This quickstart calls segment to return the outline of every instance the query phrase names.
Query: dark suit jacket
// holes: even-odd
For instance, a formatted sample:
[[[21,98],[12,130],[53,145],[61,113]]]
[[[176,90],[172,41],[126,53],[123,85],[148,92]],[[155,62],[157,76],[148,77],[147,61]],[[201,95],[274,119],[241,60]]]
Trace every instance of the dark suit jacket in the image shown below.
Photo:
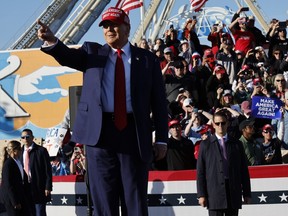
[[[212,135],[206,140],[201,142],[199,154],[197,162],[197,191],[198,197],[206,197],[208,209],[227,209],[227,200],[225,186],[225,180],[224,176],[222,158],[219,144],[216,136]],[[251,191],[250,180],[247,163],[246,162],[244,150],[241,142],[230,137],[225,143],[226,144],[228,161],[230,193],[231,195],[231,207],[234,209],[240,209],[242,204],[242,192],[244,197],[251,197]]]
[[[46,197],[45,194],[45,190],[49,190],[52,191],[52,171],[48,152],[47,152],[46,148],[45,148],[34,143],[34,145],[32,149],[29,154],[30,154],[29,161],[29,166],[31,174],[31,183],[33,199],[34,199],[35,203],[45,203],[49,201],[50,201],[50,197]],[[20,160],[21,160],[23,165],[23,155],[24,147],[22,147],[22,152]]]
[[[20,203],[22,207],[22,211],[23,215],[31,215],[27,212],[31,213],[32,209],[31,205],[32,206],[31,194],[30,190],[31,190],[30,186],[28,183],[28,178],[24,170],[23,169],[24,175],[24,180],[22,180],[22,177],[20,171],[16,162],[12,158],[8,158],[5,162],[2,171],[2,181],[1,186],[0,195],[5,206],[8,212],[9,211],[10,212],[14,210],[14,206]]]
[[[142,160],[147,162],[152,160],[152,135],[150,113],[152,110],[155,125],[156,135],[156,141],[161,142],[167,142],[167,136],[168,132],[167,125],[167,110],[166,106],[164,86],[159,62],[155,55],[148,51],[131,45],[131,97],[134,119],[135,119],[139,150]],[[78,107],[75,125],[72,136],[72,140],[76,142],[92,146],[97,145],[101,131],[102,121],[101,86],[102,77],[109,52],[111,48],[107,44],[103,45],[86,41],[80,49],[70,49],[61,42],[59,40],[57,44],[54,48],[42,48],[43,51],[51,55],[62,65],[68,66],[84,72],[82,93]]]

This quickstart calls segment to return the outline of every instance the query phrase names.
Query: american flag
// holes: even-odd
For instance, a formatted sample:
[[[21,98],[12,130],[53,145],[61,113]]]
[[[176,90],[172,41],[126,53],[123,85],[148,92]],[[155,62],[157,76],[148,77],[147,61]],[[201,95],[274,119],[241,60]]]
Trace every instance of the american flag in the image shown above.
[[[196,12],[200,11],[200,10],[202,7],[208,0],[190,0],[191,8],[192,10]]]
[[[140,0],[118,0],[118,1],[115,7],[118,8],[122,8],[120,9],[124,10],[127,14],[130,10],[138,8],[142,6],[143,6],[143,2],[140,2]]]

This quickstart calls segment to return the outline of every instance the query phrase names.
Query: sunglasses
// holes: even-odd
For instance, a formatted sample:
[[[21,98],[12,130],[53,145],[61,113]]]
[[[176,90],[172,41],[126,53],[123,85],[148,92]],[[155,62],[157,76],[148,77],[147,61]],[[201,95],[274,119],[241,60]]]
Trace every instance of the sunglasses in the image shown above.
[[[270,130],[263,130],[263,133],[267,134],[268,133],[272,134],[273,132]]]
[[[280,53],[279,52],[275,52],[274,55],[280,55]]]
[[[29,139],[31,137],[28,135],[24,136],[21,136],[21,139]]]
[[[276,80],[276,82],[284,82],[286,80],[282,79],[280,80]]]
[[[218,126],[222,125],[220,126],[225,126],[226,124],[226,122],[216,122],[214,123]]]

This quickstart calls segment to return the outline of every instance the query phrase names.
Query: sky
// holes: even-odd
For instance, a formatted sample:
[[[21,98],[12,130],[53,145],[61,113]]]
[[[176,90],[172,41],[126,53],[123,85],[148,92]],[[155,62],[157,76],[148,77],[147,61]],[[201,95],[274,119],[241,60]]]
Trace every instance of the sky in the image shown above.
[[[0,50],[5,50],[22,35],[25,31],[37,18],[43,12],[45,8],[51,4],[52,0],[0,0]],[[276,18],[280,20],[284,20],[288,19],[288,6],[285,0],[257,0],[265,16],[269,20]],[[101,29],[98,27],[99,19],[98,19],[80,41],[80,44],[86,41],[96,41],[100,43],[104,42]],[[233,11],[237,11],[238,7],[234,0],[208,0],[205,6],[208,7],[218,6],[219,7],[229,6]],[[131,25],[131,35],[139,24],[133,20],[138,20],[139,16],[139,9],[135,9],[130,13]],[[176,0],[172,11],[171,16],[177,14],[178,8],[184,4],[188,4],[190,0]],[[115,6],[117,0],[111,0],[110,4],[106,8],[110,6]],[[144,0],[144,5],[148,6],[150,0]],[[239,0],[240,4],[243,4],[243,0]]]

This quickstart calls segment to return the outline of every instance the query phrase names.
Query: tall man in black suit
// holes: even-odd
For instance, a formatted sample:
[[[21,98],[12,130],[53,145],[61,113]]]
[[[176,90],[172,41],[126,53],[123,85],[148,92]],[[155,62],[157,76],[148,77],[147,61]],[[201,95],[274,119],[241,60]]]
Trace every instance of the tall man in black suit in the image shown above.
[[[130,32],[130,21],[128,15],[122,10],[115,8],[109,8],[102,16],[102,20],[99,25],[103,28],[104,37],[107,43],[103,46],[97,43],[85,42],[81,48],[77,49],[69,48],[56,38],[48,27],[39,21],[41,27],[38,32],[38,37],[44,41],[42,50],[51,55],[61,64],[82,71],[84,75],[82,93],[78,107],[75,125],[73,131],[72,140],[86,145],[89,181],[94,209],[94,215],[119,216],[119,198],[121,202],[122,215],[148,216],[147,197],[148,169],[153,158],[151,111],[153,117],[156,135],[156,142],[154,146],[154,153],[159,160],[165,156],[167,148],[166,144],[168,138],[167,115],[164,86],[161,73],[160,65],[155,55],[146,50],[132,46],[128,40]],[[119,78],[114,78],[125,70],[124,84],[117,87]],[[118,92],[124,92],[120,100],[123,104],[117,106]],[[118,114],[120,107],[123,114]],[[121,122],[118,117],[122,118]]]
[[[21,134],[21,142],[24,144],[22,148],[22,153],[20,158],[24,166],[25,171],[28,175],[28,179],[31,185],[32,193],[33,200],[35,203],[36,216],[46,216],[46,203],[51,200],[52,182],[52,171],[48,151],[43,147],[38,145],[34,142],[34,138],[32,130],[28,129],[24,129]],[[27,164],[29,168],[25,169],[25,164]],[[27,158],[29,158],[29,162],[26,162]]]
[[[244,198],[244,203],[249,203],[251,198],[251,189],[248,168],[245,157],[245,153],[241,142],[231,137],[227,136],[227,128],[229,124],[226,116],[224,112],[219,111],[213,115],[213,126],[215,129],[215,134],[210,136],[209,138],[201,142],[199,154],[197,162],[197,194],[199,198],[199,204],[204,207],[207,207],[209,211],[209,216],[238,216],[238,211],[242,205],[242,193]]]

